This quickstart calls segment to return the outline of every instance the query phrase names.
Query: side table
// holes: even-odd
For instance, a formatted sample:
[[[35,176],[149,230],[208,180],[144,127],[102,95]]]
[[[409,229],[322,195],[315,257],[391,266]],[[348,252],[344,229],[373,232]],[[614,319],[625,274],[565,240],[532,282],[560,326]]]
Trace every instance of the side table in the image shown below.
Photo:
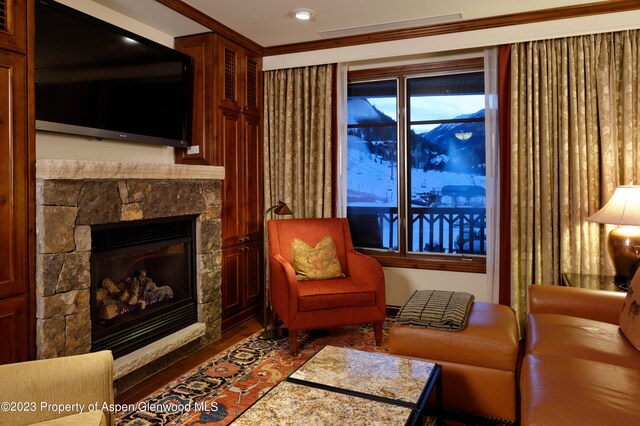
[[[565,286],[587,288],[592,289],[609,291],[626,292],[628,287],[619,285],[614,282],[614,277],[612,276],[588,274],[570,273],[562,273],[562,285]]]

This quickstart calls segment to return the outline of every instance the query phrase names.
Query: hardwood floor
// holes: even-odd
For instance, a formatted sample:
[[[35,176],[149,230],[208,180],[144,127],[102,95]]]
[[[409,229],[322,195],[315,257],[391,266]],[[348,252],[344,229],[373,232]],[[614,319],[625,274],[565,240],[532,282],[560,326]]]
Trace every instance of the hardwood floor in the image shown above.
[[[116,404],[132,404],[141,400],[151,393],[194,368],[233,345],[259,331],[262,327],[261,319],[257,316],[251,318],[223,333],[221,340],[210,344],[204,347],[192,354],[150,377],[141,383],[115,397]]]

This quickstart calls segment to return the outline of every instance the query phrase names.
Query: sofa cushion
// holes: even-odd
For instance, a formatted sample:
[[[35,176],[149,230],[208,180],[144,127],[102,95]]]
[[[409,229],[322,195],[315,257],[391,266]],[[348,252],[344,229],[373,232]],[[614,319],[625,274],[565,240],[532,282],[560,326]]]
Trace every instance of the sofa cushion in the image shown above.
[[[298,290],[299,294],[298,303],[300,311],[310,311],[348,307],[354,307],[375,305],[376,299],[376,293],[374,289],[356,282],[349,278],[333,279],[311,281],[300,281],[298,284]]]
[[[422,328],[414,328],[407,325],[394,325],[389,332],[389,349],[391,353],[422,358],[437,361],[443,361],[509,371],[515,371],[518,354],[518,344],[519,334],[516,318],[513,310],[509,307],[502,305],[479,302],[474,302],[471,308],[466,327],[462,330],[457,332]]]
[[[627,294],[623,308],[620,315],[619,323],[622,331],[629,341],[633,344],[636,349],[640,350],[640,269],[639,267],[633,278]]]
[[[331,236],[326,236],[313,248],[303,241],[296,238],[292,240],[292,265],[296,273],[297,280],[313,280],[328,279],[344,277],[337,257],[335,245]]]
[[[590,360],[546,355],[527,355],[523,360],[520,379],[521,397],[521,425],[613,425],[636,424],[640,416],[640,385],[640,370],[623,367]]]
[[[621,332],[619,326],[603,322],[581,318],[555,314],[529,314],[527,318],[528,326],[526,344],[526,353],[571,357],[603,362],[633,368],[640,368],[640,352],[634,348]]]

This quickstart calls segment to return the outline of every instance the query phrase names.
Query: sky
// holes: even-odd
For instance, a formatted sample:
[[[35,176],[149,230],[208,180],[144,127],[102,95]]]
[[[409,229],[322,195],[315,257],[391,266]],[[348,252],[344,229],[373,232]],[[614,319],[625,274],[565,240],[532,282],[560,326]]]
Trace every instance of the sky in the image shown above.
[[[447,96],[429,96],[413,97],[411,100],[412,110],[411,112],[412,120],[425,120],[450,119],[465,114],[471,114],[485,108],[485,103],[484,95],[449,95]],[[396,117],[396,98],[389,97],[387,98],[367,98],[369,102],[373,105],[380,111],[391,117]],[[438,125],[432,125],[430,126],[421,126],[414,129],[419,133],[428,131]]]

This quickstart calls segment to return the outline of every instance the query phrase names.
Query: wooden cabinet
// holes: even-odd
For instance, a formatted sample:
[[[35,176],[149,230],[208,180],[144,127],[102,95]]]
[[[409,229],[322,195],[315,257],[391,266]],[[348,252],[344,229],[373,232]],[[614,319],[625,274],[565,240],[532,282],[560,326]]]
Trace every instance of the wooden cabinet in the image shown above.
[[[28,316],[29,298],[30,255],[29,248],[29,212],[30,192],[29,157],[30,153],[27,124],[27,55],[0,49],[0,348],[0,363],[23,361],[29,359],[29,347],[31,327]],[[0,38],[4,47],[8,35],[5,31]]]
[[[225,174],[222,191],[223,204],[222,213],[222,326],[224,330],[259,311],[262,307],[263,287],[263,182],[261,118],[262,83],[261,58],[239,45],[213,33],[179,38],[175,47],[193,57],[195,90],[193,111],[192,146],[197,146],[189,151],[176,150],[176,160],[180,163],[215,165],[224,166]]]
[[[223,250],[222,287],[222,326],[224,330],[257,312],[261,307],[263,291],[263,260],[262,145],[260,115],[261,83],[261,61],[241,47],[221,37],[217,37],[216,44],[217,69],[216,76],[217,109],[216,114],[216,145],[215,156],[225,168],[225,177],[223,195],[222,240]]]
[[[27,23],[26,0],[0,0],[0,49],[4,49],[26,54],[27,48]]]
[[[176,148],[176,162],[184,164],[213,165],[214,129],[214,75],[213,34],[201,34],[193,36],[177,38],[175,42],[175,49],[189,55],[192,59],[193,102],[191,132],[191,146],[188,150],[183,148]]]
[[[25,295],[18,297],[0,300],[0,339],[2,350],[0,350],[0,364],[4,364],[25,361],[29,359],[28,354],[28,348],[29,336],[27,328],[28,320],[28,297]]]
[[[223,248],[222,253],[222,308],[223,312],[222,329],[228,329],[246,317],[255,313],[262,306],[263,298],[263,250],[261,241],[255,241]]]

